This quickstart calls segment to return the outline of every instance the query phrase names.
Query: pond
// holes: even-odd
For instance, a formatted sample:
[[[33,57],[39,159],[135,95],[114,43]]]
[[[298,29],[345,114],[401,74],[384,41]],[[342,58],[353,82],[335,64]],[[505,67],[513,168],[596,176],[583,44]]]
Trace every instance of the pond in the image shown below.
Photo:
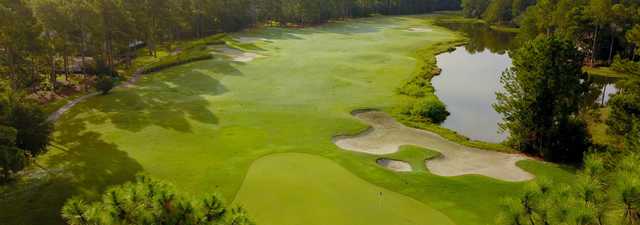
[[[509,55],[509,50],[519,46],[515,34],[493,30],[487,25],[476,23],[449,23],[439,22],[438,25],[461,32],[468,36],[469,42],[465,46],[457,47],[454,51],[437,55],[438,66],[442,69],[441,75],[434,78],[432,82],[436,90],[436,95],[447,105],[447,109],[451,114],[442,125],[474,140],[498,143],[504,141],[509,134],[499,132],[498,124],[502,121],[501,116],[491,107],[496,101],[495,93],[502,90],[499,80],[501,73],[512,65]],[[589,77],[593,83],[591,92],[586,100],[588,106],[595,107],[606,103],[611,95],[617,91],[615,85],[616,79],[594,76]]]

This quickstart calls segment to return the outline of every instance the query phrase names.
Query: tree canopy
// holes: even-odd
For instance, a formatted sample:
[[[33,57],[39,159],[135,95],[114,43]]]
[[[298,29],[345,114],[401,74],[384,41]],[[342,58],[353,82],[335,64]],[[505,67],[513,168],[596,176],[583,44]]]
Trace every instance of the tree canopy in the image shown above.
[[[615,55],[620,55],[624,58],[635,60],[638,53],[638,31],[640,23],[640,1],[634,0],[628,1],[616,0],[462,0],[463,14],[468,17],[481,18],[491,23],[520,27],[519,34],[523,40],[533,39],[541,35],[549,36],[554,35],[561,36],[573,40],[578,47],[588,58],[584,61],[593,66],[611,64]]]
[[[582,71],[582,63],[583,55],[577,50],[572,42],[558,37],[553,36],[539,38],[529,42],[513,53],[513,66],[502,74],[501,81],[505,91],[497,94],[497,102],[494,106],[495,110],[502,115],[504,122],[500,124],[500,128],[510,134],[509,142],[517,149],[555,161],[578,162],[582,159],[583,152],[587,150],[589,143],[584,122],[578,117],[581,101],[590,89],[585,75]]]
[[[128,225],[151,224],[215,225],[255,225],[243,208],[229,208],[218,195],[212,194],[202,198],[191,199],[179,193],[169,184],[155,180],[140,174],[135,181],[108,189],[102,196],[102,200],[92,203],[88,203],[77,197],[69,199],[62,208],[62,216],[68,225]]]
[[[53,128],[51,124],[46,120],[47,116],[42,110],[40,106],[22,97],[22,95],[9,92],[4,94],[0,100],[0,183],[6,182],[13,177],[13,175],[23,169],[27,164],[29,158],[43,153],[46,149],[49,143],[49,137]]]

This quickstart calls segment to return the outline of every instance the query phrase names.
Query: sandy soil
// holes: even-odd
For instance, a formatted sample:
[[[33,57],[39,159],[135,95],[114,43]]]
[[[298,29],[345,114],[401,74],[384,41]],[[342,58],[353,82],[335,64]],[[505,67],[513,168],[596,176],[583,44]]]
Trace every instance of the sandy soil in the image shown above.
[[[379,159],[376,161],[379,165],[384,167],[390,170],[400,172],[411,172],[412,168],[410,164],[406,162],[402,161],[395,160],[382,158],[384,159]]]
[[[264,56],[255,53],[249,52],[244,52],[237,49],[231,48],[225,45],[216,45],[218,46],[213,46],[212,49],[216,51],[215,53],[221,54],[231,58],[232,61],[241,62],[250,62],[257,58],[264,57]]]
[[[254,37],[235,37],[235,39],[241,43],[254,43],[260,41],[266,41],[269,39]]]
[[[430,32],[434,31],[432,29],[418,28],[409,28],[408,31],[411,32]]]
[[[482,175],[506,181],[524,181],[534,179],[533,175],[516,166],[516,162],[528,158],[521,155],[496,152],[467,147],[447,140],[434,133],[404,126],[385,113],[377,111],[365,111],[353,113],[359,119],[373,127],[359,135],[351,137],[334,137],[334,143],[344,149],[378,155],[382,155],[397,152],[401,145],[414,145],[434,150],[442,153],[442,157],[427,161],[426,165],[432,173],[442,176],[455,176],[471,174]]]

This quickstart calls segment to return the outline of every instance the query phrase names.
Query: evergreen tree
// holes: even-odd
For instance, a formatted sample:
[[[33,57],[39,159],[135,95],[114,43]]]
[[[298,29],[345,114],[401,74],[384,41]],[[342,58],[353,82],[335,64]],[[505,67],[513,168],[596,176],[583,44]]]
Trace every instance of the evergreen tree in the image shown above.
[[[578,116],[581,100],[588,91],[589,86],[586,80],[586,74],[582,74],[582,54],[577,50],[572,42],[554,36],[535,39],[513,53],[513,67],[504,72],[501,79],[505,92],[497,93],[497,102],[494,107],[498,113],[502,114],[504,122],[500,124],[501,129],[508,132],[510,136],[509,142],[517,148],[530,154],[541,156],[554,161],[579,162],[582,158],[582,154],[588,147],[589,143],[584,122]]]
[[[108,189],[103,195],[102,200],[90,204],[78,198],[72,198],[68,200],[62,209],[61,215],[68,225],[123,225],[158,224],[208,225],[216,224],[241,225],[254,225],[247,212],[240,207],[229,209],[218,195],[209,195],[201,199],[192,200],[177,192],[172,186],[145,176],[138,176],[136,181]]]

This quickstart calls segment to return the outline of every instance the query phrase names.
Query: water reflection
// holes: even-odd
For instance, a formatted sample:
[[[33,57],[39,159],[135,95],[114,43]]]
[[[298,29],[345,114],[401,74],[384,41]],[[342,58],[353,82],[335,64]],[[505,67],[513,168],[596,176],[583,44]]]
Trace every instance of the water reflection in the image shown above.
[[[469,39],[468,45],[457,48],[452,52],[442,54],[437,57],[438,65],[442,70],[442,74],[432,80],[437,95],[446,105],[451,114],[441,126],[454,130],[472,139],[493,142],[500,142],[506,139],[508,135],[503,133],[499,133],[498,123],[502,121],[501,116],[493,109],[492,104],[496,102],[495,93],[502,90],[499,80],[500,76],[504,70],[511,66],[511,60],[508,54],[509,50],[517,48],[520,42],[514,33],[503,32],[495,30],[484,24],[480,23],[440,22],[436,24],[464,33]],[[589,81],[591,85],[590,91],[584,99],[586,108],[596,108],[606,104],[612,94],[615,94],[618,90],[616,83],[619,79],[599,76],[590,76]]]
[[[590,90],[586,98],[586,105],[591,108],[595,108],[603,106],[607,103],[612,95],[618,92],[617,82],[619,81],[619,78],[596,76],[593,75],[588,77],[591,83]]]
[[[453,52],[442,54],[437,57],[438,65],[442,70],[442,74],[431,81],[436,89],[436,95],[447,105],[447,109],[451,114],[441,126],[454,130],[472,139],[493,142],[502,142],[508,135],[499,133],[497,124],[501,121],[501,116],[491,107],[496,100],[495,93],[502,89],[499,79],[501,73],[511,65],[511,60],[507,54],[499,54],[486,50],[479,52],[470,52],[464,47],[459,47]]]
[[[458,31],[464,33],[469,39],[468,44],[464,46],[465,50],[471,54],[480,53],[489,50],[491,53],[504,54],[510,49],[514,49],[517,44],[515,33],[497,31],[482,23],[466,23],[456,22],[436,21],[437,26],[442,26],[452,30]]]

